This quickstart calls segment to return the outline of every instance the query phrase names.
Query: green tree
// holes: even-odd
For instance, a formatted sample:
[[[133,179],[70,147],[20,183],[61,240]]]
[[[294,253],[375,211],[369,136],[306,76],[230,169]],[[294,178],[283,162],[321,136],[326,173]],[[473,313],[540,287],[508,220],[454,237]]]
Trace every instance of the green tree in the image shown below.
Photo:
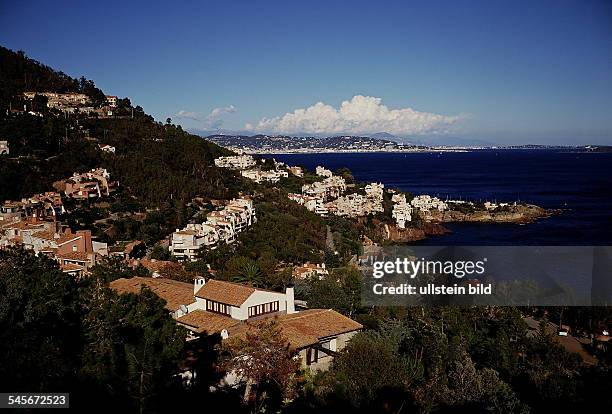
[[[232,281],[243,284],[259,287],[263,285],[263,274],[259,265],[257,262],[247,257],[239,256],[229,260],[226,264],[223,273],[224,277]]]
[[[401,349],[406,333],[400,324],[390,324],[380,331],[371,331],[356,334],[345,349],[340,352],[333,361],[330,371],[321,375],[316,381],[328,389],[336,389],[340,397],[354,407],[369,407],[374,403],[384,390],[394,389],[396,396],[400,395],[401,405],[411,404],[412,398],[408,392],[413,384],[423,376],[423,367],[420,360],[411,356],[402,354]]]
[[[77,285],[71,277],[60,271],[56,262],[43,256],[37,257],[32,253],[19,249],[0,249],[0,365],[2,373],[0,377],[0,389],[17,391],[30,392],[65,389],[74,383],[73,372],[78,368],[78,360],[75,356],[80,354],[79,317],[77,305]]]
[[[295,352],[290,346],[288,341],[284,336],[280,327],[276,321],[272,320],[261,323],[247,332],[244,337],[237,337],[229,341],[225,346],[226,355],[224,367],[228,372],[234,372],[244,383],[245,389],[243,399],[259,411],[266,405],[266,412],[278,409],[283,399],[294,395],[297,370],[300,366],[300,361],[294,358]]]

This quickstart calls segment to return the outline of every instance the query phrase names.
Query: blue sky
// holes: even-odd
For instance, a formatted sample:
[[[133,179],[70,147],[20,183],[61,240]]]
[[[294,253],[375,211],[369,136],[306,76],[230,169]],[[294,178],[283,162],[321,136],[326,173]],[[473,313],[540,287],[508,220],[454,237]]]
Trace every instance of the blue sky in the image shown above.
[[[287,132],[374,132],[378,127],[400,135],[447,135],[472,137],[496,142],[583,143],[612,143],[612,1],[397,1],[307,1],[262,1],[124,2],[40,1],[14,2],[0,0],[0,45],[25,51],[28,55],[70,75],[88,77],[108,93],[127,97],[160,120],[170,117],[187,128],[244,130],[248,123],[252,131]]]

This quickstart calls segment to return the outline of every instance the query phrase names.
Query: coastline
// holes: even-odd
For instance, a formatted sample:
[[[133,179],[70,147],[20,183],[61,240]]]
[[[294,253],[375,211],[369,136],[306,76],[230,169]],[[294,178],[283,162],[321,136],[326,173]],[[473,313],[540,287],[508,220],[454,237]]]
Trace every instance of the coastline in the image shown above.
[[[512,243],[534,245],[566,245],[587,244],[608,245],[610,241],[609,213],[610,195],[604,189],[609,188],[612,178],[607,167],[611,154],[603,152],[591,152],[583,155],[572,152],[571,148],[559,149],[506,149],[498,151],[487,150],[442,154],[422,151],[404,155],[397,153],[340,153],[264,155],[292,165],[298,164],[310,169],[322,164],[333,171],[343,167],[349,168],[358,182],[382,182],[386,186],[416,195],[427,194],[444,199],[472,200],[479,204],[484,201],[529,204],[542,208],[519,215],[476,213],[465,211],[469,216],[459,213],[448,213],[444,216],[436,217],[439,224],[449,230],[445,233],[426,235],[418,231],[398,233],[398,237],[432,244],[495,245]]]

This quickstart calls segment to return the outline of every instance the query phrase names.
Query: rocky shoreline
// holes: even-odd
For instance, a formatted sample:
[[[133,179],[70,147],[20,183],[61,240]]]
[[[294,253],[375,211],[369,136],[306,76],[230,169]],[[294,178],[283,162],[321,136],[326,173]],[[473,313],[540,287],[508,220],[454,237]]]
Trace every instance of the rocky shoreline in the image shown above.
[[[500,223],[523,224],[532,223],[539,219],[546,218],[563,212],[557,209],[547,209],[531,204],[523,204],[509,207],[500,211],[478,210],[471,212],[463,212],[455,210],[437,211],[429,211],[425,213],[420,213],[421,223],[415,227],[409,227],[402,229],[394,225],[390,225],[386,223],[379,223],[378,230],[383,239],[390,242],[399,243],[406,243],[419,241],[431,236],[442,235],[451,232],[443,223],[471,222],[472,223]]]
[[[532,204],[519,204],[521,205],[512,206],[499,211],[493,210],[478,210],[471,212],[463,212],[455,210],[437,211],[431,211],[422,217],[425,221],[437,223],[464,222],[497,223],[507,223],[526,224],[531,223],[537,220],[561,213],[561,210],[546,209]]]

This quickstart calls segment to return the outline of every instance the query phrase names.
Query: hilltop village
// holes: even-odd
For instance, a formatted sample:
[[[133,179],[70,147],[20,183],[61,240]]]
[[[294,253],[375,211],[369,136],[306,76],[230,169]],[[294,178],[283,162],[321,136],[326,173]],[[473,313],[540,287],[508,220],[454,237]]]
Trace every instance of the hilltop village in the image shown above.
[[[389,188],[382,183],[359,183],[347,169],[332,171],[320,165],[314,171],[227,149],[188,133],[169,119],[157,121],[128,99],[106,94],[85,78],[77,80],[18,53],[0,47],[0,257],[0,364],[3,368],[0,389],[28,392],[69,391],[74,409],[126,412],[172,412],[205,408],[233,412],[529,412],[529,408],[560,410],[559,396],[573,398],[578,405],[597,399],[609,383],[609,314],[580,309],[433,306],[415,308],[364,306],[361,301],[363,278],[358,259],[364,248],[411,242],[444,231],[444,223],[457,221],[526,223],[554,213],[529,204],[451,200]],[[566,336],[555,335],[560,324]]]

